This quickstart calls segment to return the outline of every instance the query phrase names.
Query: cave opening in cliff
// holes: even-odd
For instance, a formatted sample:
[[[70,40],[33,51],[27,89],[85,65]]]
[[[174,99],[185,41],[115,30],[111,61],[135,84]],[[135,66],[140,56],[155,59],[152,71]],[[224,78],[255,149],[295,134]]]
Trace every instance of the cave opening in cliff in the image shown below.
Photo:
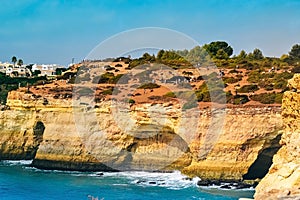
[[[263,149],[258,155],[256,160],[255,161],[249,168],[247,173],[243,175],[243,179],[246,180],[250,180],[261,179],[268,173],[269,169],[273,163],[273,157],[277,152],[280,148],[281,146],[279,143],[279,142],[281,138],[281,134],[277,136],[277,137],[270,141],[271,142],[267,145],[268,147]]]
[[[33,128],[34,140],[35,147],[33,153],[33,158],[34,158],[41,142],[43,141],[43,135],[45,130],[45,126],[43,122],[39,121],[37,121],[34,126]]]

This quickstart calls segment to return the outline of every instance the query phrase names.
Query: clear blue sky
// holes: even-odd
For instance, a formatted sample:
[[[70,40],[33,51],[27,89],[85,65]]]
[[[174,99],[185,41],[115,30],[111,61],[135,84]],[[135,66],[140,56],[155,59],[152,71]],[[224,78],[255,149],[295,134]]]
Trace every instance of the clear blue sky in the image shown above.
[[[242,48],[248,52],[257,47],[261,49],[266,56],[278,56],[289,51],[292,45],[300,42],[300,0],[184,0],[180,1],[172,0],[139,0],[68,0],[0,0],[0,61],[10,61],[13,55],[23,59],[25,63],[57,63],[67,65],[74,57],[76,62],[82,59],[100,42],[117,33],[130,29],[144,27],[160,27],[172,29],[182,32],[192,37],[201,44],[208,43],[212,41],[221,40],[227,41],[234,49],[237,55]]]

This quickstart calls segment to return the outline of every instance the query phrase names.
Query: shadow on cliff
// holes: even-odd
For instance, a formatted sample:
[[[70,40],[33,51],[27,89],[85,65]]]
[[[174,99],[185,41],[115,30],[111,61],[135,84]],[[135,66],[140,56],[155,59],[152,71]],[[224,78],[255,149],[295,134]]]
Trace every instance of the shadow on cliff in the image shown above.
[[[243,179],[246,180],[250,180],[261,179],[268,173],[269,169],[273,163],[273,157],[278,151],[281,147],[279,143],[281,139],[282,134],[280,134],[268,142],[265,142],[264,146],[263,147],[258,154],[257,158],[254,162],[249,168],[247,173],[243,175]]]
[[[170,127],[149,124],[138,126],[136,130],[131,130],[129,137],[132,138],[132,142],[122,151],[121,155],[125,157],[121,165],[117,166],[116,168],[122,171],[133,170],[158,171],[165,171],[177,169],[180,169],[190,164],[192,160],[190,155],[190,151],[188,143],[179,135],[174,132]]]
[[[3,141],[0,142],[0,160],[30,160],[34,159],[40,144],[43,140],[43,136],[45,128],[43,122],[39,121],[37,121],[34,125],[32,130],[19,128],[18,124],[14,127],[9,130],[9,128],[2,130],[0,130],[4,132],[7,131],[7,135],[0,135],[3,137]]]
[[[37,121],[34,126],[33,129],[33,141],[34,145],[33,150],[31,153],[32,154],[32,158],[30,159],[34,159],[38,149],[40,145],[43,140],[43,135],[46,127],[45,126],[43,122],[39,121]]]

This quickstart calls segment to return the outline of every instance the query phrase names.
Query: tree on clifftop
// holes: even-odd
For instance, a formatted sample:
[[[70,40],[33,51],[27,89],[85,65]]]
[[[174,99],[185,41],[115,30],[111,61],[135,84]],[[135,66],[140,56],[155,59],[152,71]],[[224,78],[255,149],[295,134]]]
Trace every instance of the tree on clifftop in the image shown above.
[[[243,59],[247,57],[247,53],[243,50],[242,49],[239,55],[238,54],[238,58],[239,58]]]
[[[216,53],[215,58],[220,59],[228,59],[229,57],[227,53],[222,49],[220,49],[217,51],[217,55]]]
[[[211,42],[210,44],[206,44],[202,47],[213,57],[215,57],[217,55],[218,51],[223,54],[220,50],[222,49],[227,55],[229,57],[231,56],[233,52],[233,48],[230,46],[229,46],[227,42],[223,41],[217,41],[215,42]]]
[[[256,48],[257,49],[254,49],[253,53],[253,57],[256,59],[263,59],[264,57],[262,51]]]
[[[299,44],[295,44],[294,46],[293,44],[291,51],[289,53],[290,58],[293,60],[300,60],[300,46]]]
[[[165,52],[164,50],[160,50],[157,54],[157,59],[160,60],[163,56]]]
[[[21,59],[19,59],[17,63],[18,66],[22,66],[23,64],[23,60]]]
[[[15,68],[15,62],[16,64],[17,60],[16,56],[14,56],[12,57],[12,61],[14,65]]]
[[[262,51],[256,48],[255,48],[252,53],[250,53],[248,54],[248,58],[252,59],[259,60],[264,58]]]

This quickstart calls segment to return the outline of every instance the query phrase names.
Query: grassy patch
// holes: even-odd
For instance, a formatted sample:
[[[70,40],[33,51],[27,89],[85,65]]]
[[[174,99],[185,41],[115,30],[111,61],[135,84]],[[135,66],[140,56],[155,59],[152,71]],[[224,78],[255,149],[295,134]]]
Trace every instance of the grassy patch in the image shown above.
[[[242,93],[246,93],[253,92],[259,90],[258,86],[256,85],[252,85],[254,84],[250,85],[245,85],[238,89],[237,92]]]
[[[281,104],[282,100],[282,98],[283,94],[281,93],[277,93],[273,92],[271,93],[265,93],[254,95],[251,97],[252,100],[257,101],[264,104],[272,104],[276,103]]]
[[[158,88],[161,86],[155,83],[146,83],[137,88],[140,89],[153,89]]]

